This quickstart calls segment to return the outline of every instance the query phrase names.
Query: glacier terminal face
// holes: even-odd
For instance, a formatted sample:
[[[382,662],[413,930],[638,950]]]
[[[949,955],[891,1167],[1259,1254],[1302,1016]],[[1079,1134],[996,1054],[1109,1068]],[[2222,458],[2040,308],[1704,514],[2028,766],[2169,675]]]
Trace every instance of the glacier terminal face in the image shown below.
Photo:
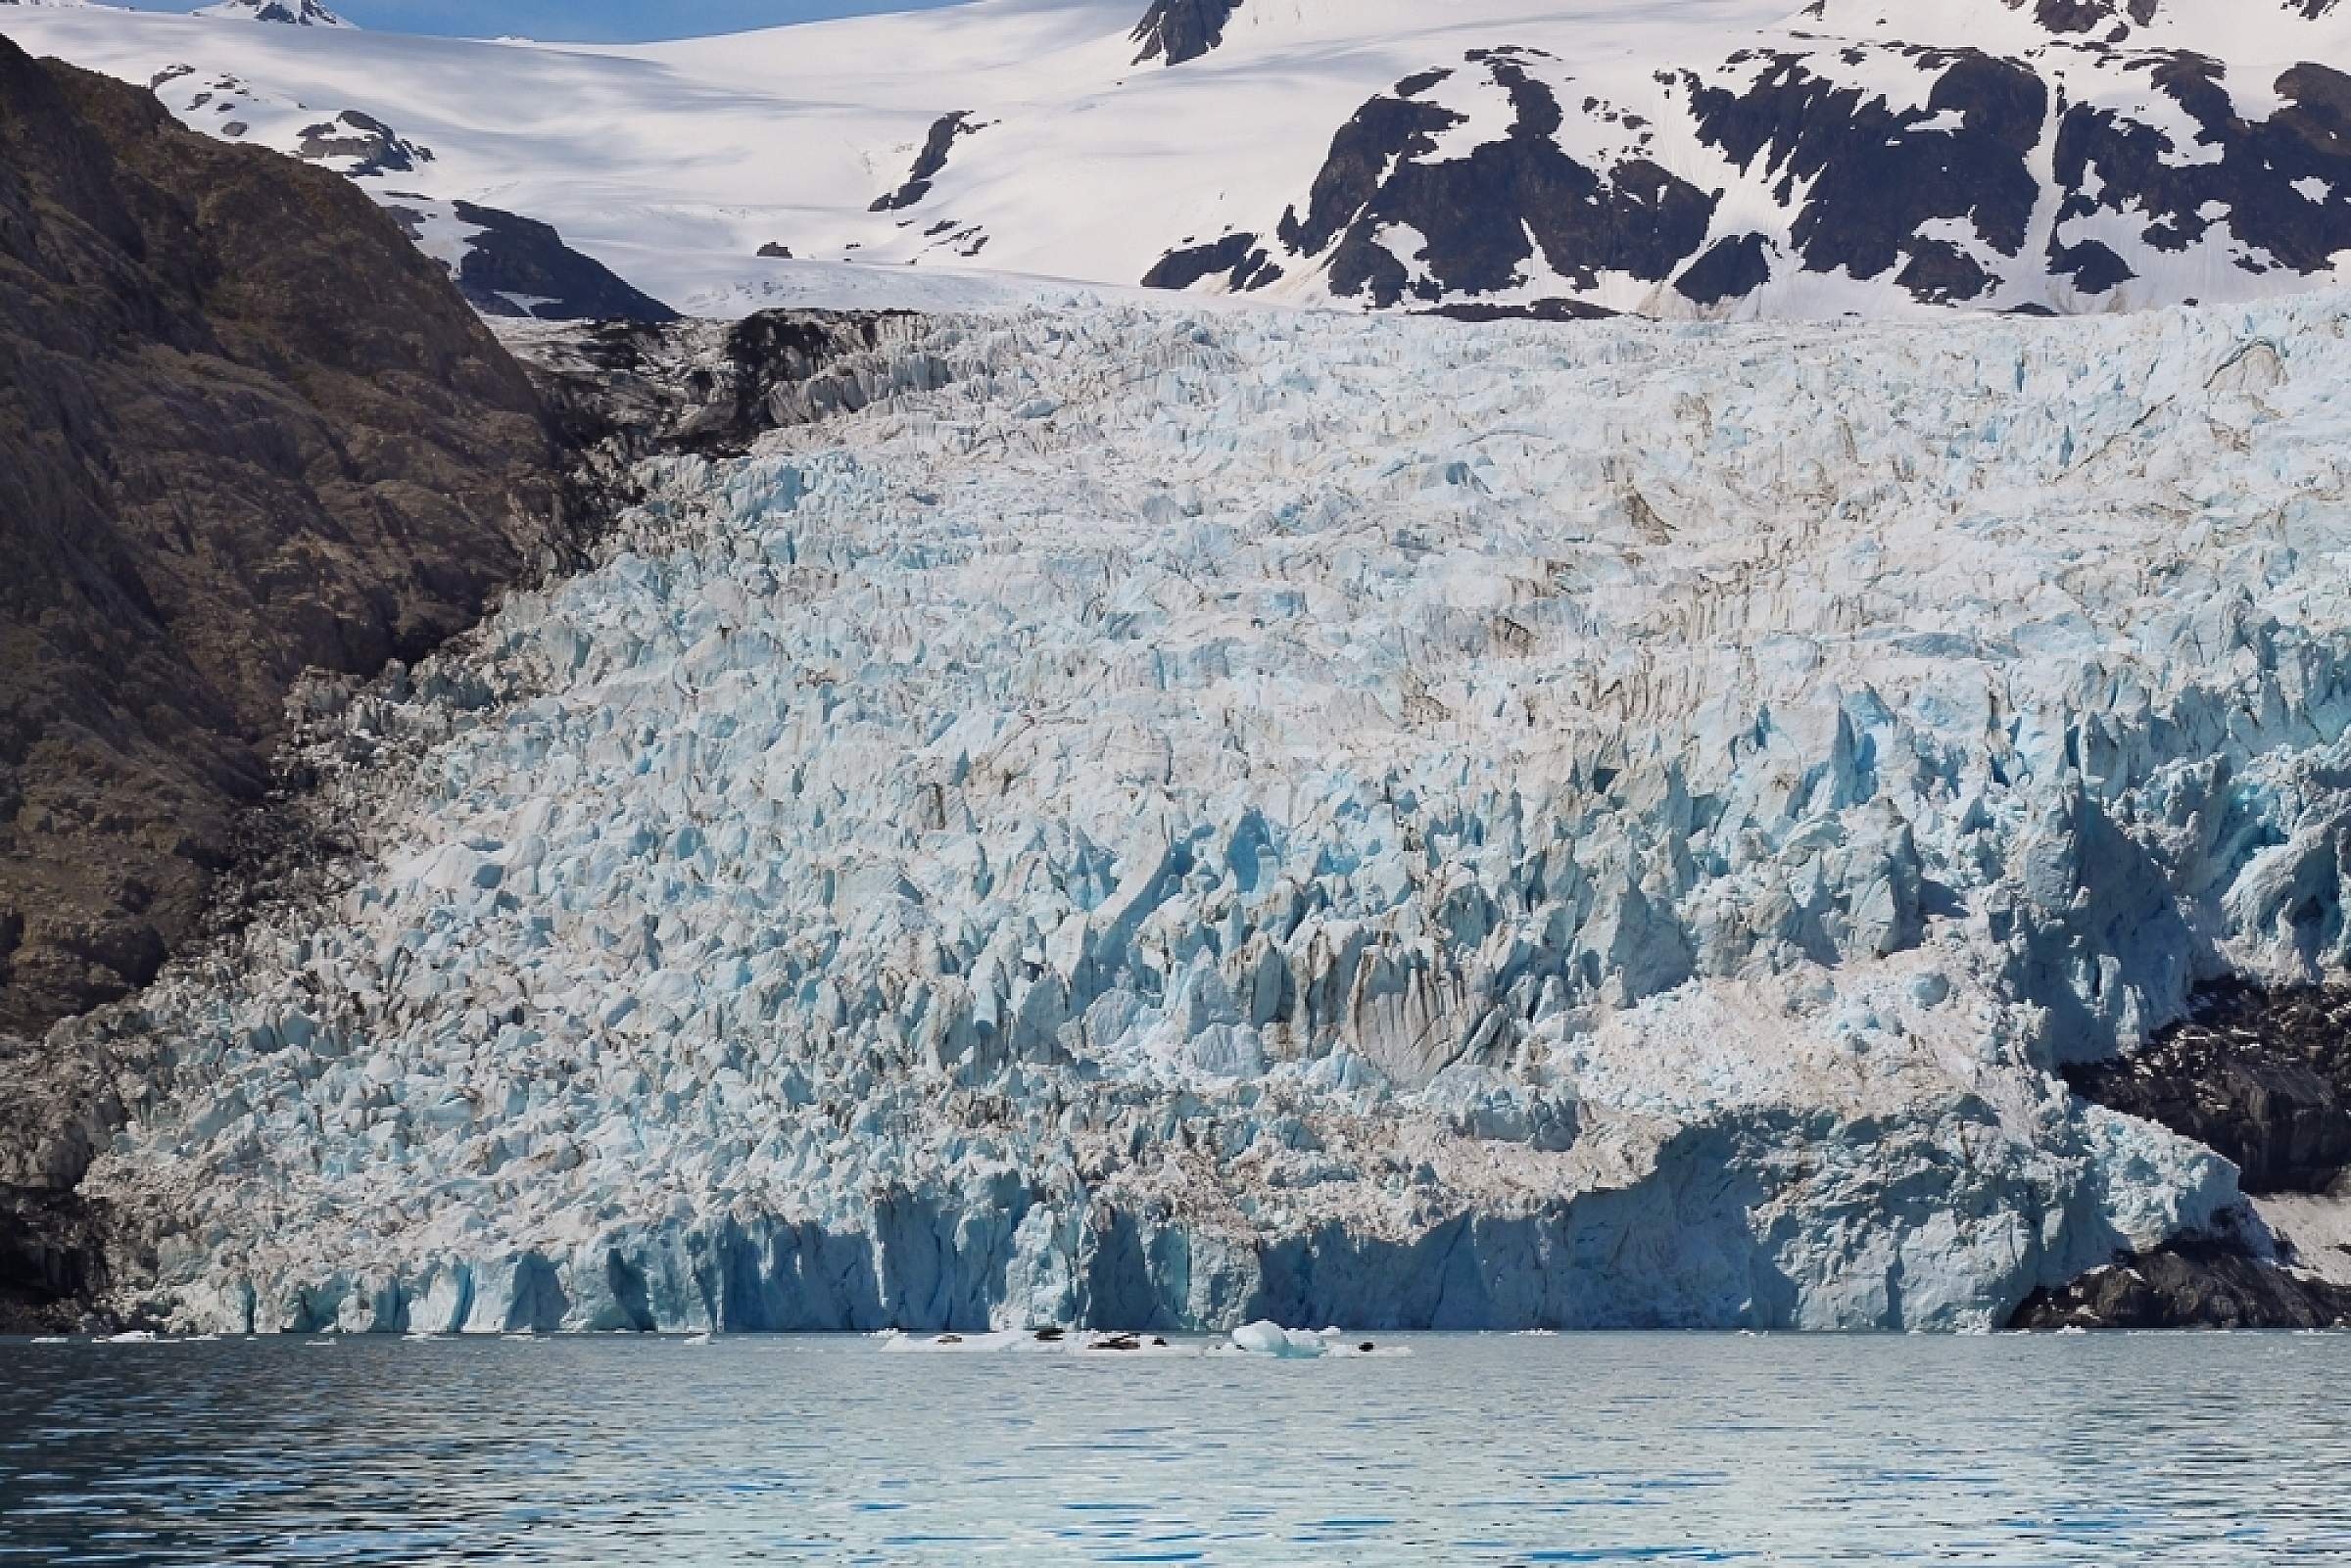
[[[2345,298],[2328,295],[2251,308],[1944,327],[1542,326],[1116,308],[909,320],[890,352],[931,367],[890,396],[722,460],[661,458],[592,570],[509,602],[467,642],[374,688],[311,693],[321,814],[353,847],[325,896],[290,899],[147,994],[139,1023],[168,1058],[84,1187],[145,1228],[137,1303],[181,1326],[272,1330],[1230,1328],[1237,1325],[1995,1328],[2033,1291],[2209,1225],[2241,1204],[2235,1169],[2200,1145],[2070,1096],[2055,1069],[2141,1043],[2210,979],[2308,983],[2342,966],[2351,784]]]

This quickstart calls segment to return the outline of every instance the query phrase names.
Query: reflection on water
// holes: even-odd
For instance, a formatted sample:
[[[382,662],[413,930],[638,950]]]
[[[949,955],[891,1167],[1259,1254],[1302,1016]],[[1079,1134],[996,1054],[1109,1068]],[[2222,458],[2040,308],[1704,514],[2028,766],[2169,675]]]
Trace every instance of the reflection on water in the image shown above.
[[[1762,1339],[1666,1336],[1415,1337],[1415,1358],[1311,1362],[1063,1355],[882,1355],[868,1340],[739,1339],[696,1348],[672,1340],[235,1342],[114,1346],[0,1344],[0,1562],[533,1563],[926,1562],[2122,1564],[2216,1565],[2351,1561],[2351,1336],[2133,1336],[2056,1339]]]

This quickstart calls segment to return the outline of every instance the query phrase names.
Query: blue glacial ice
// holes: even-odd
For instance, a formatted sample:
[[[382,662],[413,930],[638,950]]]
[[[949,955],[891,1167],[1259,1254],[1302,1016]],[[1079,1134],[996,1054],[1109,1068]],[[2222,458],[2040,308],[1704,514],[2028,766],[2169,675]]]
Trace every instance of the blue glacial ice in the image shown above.
[[[171,1059],[87,1184],[146,1226],[154,1266],[122,1288],[182,1328],[377,1331],[1139,1328],[1661,1326],[1988,1329],[2035,1288],[2212,1222],[2240,1200],[2232,1167],[2192,1143],[2072,1099],[2050,1069],[2141,1040],[2221,974],[2286,983],[2343,965],[2351,806],[2351,433],[2343,296],[2097,320],[1851,327],[1531,326],[1100,308],[907,322],[886,351],[949,366],[951,380],[773,438],[742,461],[663,460],[591,570],[509,602],[466,641],[371,687],[306,695],[325,815],[358,846],[330,899],[287,902],[147,994],[138,1022]]]

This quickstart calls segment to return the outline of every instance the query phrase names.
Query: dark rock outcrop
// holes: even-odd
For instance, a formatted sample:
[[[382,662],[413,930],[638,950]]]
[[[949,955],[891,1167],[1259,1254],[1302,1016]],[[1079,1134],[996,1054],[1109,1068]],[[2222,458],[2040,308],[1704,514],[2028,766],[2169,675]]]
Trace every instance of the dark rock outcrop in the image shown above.
[[[1881,48],[1936,81],[1923,108],[1896,111],[1869,87],[1817,72],[1816,62],[1801,54],[1777,55],[1744,92],[1697,86],[1692,93],[1692,116],[1701,140],[1719,149],[1745,170],[1760,166],[1778,178],[1783,202],[1803,193],[1790,227],[1791,244],[1806,270],[1868,279],[1887,275],[1925,303],[1961,303],[1989,294],[1996,279],[1958,245],[1921,232],[1940,220],[1965,220],[1996,253],[2013,258],[2023,246],[2040,187],[2026,161],[2040,140],[2049,90],[2028,66],[1976,52]]]
[[[230,0],[230,3],[204,8],[201,14],[214,17],[305,26],[349,27],[353,25],[316,0]]]
[[[898,311],[836,313],[778,309],[756,313],[739,321],[603,322],[516,344],[531,361],[568,448],[583,454],[597,472],[620,484],[624,464],[659,452],[686,452],[710,457],[738,455],[765,431],[813,421],[837,410],[852,411],[895,393],[943,386],[950,374],[944,362],[908,349],[921,317]],[[625,491],[607,494],[607,501],[626,500]]]
[[[1557,139],[1565,116],[1554,90],[1525,68],[1529,51],[1501,49],[1475,52],[1468,62],[1508,95],[1514,118],[1510,131],[1460,156],[1438,157],[1438,136],[1466,122],[1464,116],[1423,96],[1452,72],[1427,71],[1366,105],[1336,137],[1304,210],[1287,211],[1276,231],[1283,246],[1296,256],[1325,260],[1332,293],[1380,308],[1437,306],[1482,308],[1475,297],[1511,292],[1545,271],[1561,278],[1564,293],[1596,287],[1605,271],[1661,282],[1703,243],[1717,201],[1646,156],[1628,155],[1596,168],[1566,154]],[[1408,261],[1389,241],[1399,231],[1416,235],[1420,248]]]
[[[77,1327],[85,1312],[83,1305],[105,1288],[108,1276],[103,1211],[69,1193],[48,1193],[0,1186],[0,1334],[62,1332]]]
[[[566,245],[552,225],[522,215],[460,200],[446,204],[447,219],[464,229],[464,252],[452,273],[464,298],[485,315],[549,320],[621,320],[659,323],[679,319],[678,311],[631,285],[601,263]],[[388,197],[386,210],[412,239],[420,239],[429,214],[442,205],[426,197]]]
[[[474,620],[499,587],[541,570],[564,542],[559,453],[531,382],[429,261],[349,181],[283,157],[183,131],[145,91],[28,56],[0,39],[0,545],[10,565],[0,576],[0,1033],[24,1034],[141,986],[194,926],[215,876],[236,856],[239,814],[264,795],[288,689],[306,667],[361,673],[419,654]]]
[[[870,210],[876,213],[901,211],[916,205],[928,195],[936,176],[945,169],[951,149],[958,138],[975,133],[984,127],[973,122],[969,111],[956,111],[940,117],[933,125],[910,169],[909,176],[896,190],[876,200]]]
[[[1159,60],[1172,67],[1203,57],[1222,44],[1224,26],[1239,9],[1243,0],[1155,0],[1130,36],[1140,48],[1134,62],[1138,66]]]
[[[1281,269],[1271,261],[1269,253],[1254,233],[1236,232],[1206,244],[1183,247],[1167,253],[1141,279],[1143,287],[1176,290],[1187,289],[1212,276],[1223,275],[1234,292],[1264,286],[1281,277]]]
[[[2087,1100],[2154,1122],[2210,1147],[2238,1166],[2247,1193],[2351,1194],[2351,991],[2329,988],[2270,991],[2231,982],[2199,994],[2190,1016],[2129,1056],[2063,1069],[2069,1086]],[[2248,1214],[2233,1227],[2114,1261],[2058,1290],[2037,1293],[2016,1314],[2018,1328],[2133,1327],[2304,1328],[2351,1324],[2351,1287],[2299,1269],[2320,1259],[2300,1259]]]
[[[1418,313],[1474,323],[1513,320],[1563,322],[1608,319],[1621,312],[1572,300],[1551,299],[1522,304],[1505,305],[1466,302],[1435,307]]]
[[[1717,241],[1675,279],[1674,289],[1697,305],[1712,306],[1750,294],[1770,280],[1772,245],[1765,235],[1753,232]]]
[[[2232,63],[2233,38],[2215,32],[2203,52],[2137,42],[2156,0],[2006,0],[2043,24],[2048,41],[2006,54],[1977,47],[1945,18],[1935,43],[1904,40],[1901,7],[1818,5],[1771,42],[1661,62],[1636,92],[1586,62],[1506,44],[1440,60],[1365,102],[1336,133],[1310,189],[1272,225],[1237,217],[1226,239],[1166,252],[1153,277],[1253,289],[1283,273],[1319,272],[1334,296],[1374,308],[1570,316],[1563,304],[1724,312],[1760,294],[1808,302],[1842,292],[1865,314],[1904,304],[2051,312],[2180,302],[2218,266],[2261,292],[2325,280],[2351,250],[2351,73],[2329,59],[2264,54]],[[1244,232],[1264,238],[1265,261],[1239,267]]]
[[[2052,260],[2062,264],[2085,240],[2073,240],[2067,230],[2121,209],[2139,226],[2141,240],[2157,252],[2183,252],[2220,226],[2246,252],[2236,264],[2255,273],[2275,267],[2304,275],[2326,272],[2351,244],[2351,194],[2343,177],[2351,155],[2351,77],[2327,65],[2305,62],[2279,74],[2271,85],[2280,106],[2257,119],[2231,95],[2222,63],[2190,52],[2168,51],[2149,54],[2131,68],[2196,128],[2190,146],[2177,145],[2173,133],[2095,102],[2076,104],[2061,117],[2054,137],[2055,173],[2065,195],[2050,241]],[[2128,270],[2109,258],[2088,257],[2089,272],[2077,277],[2085,291],[2101,292],[2100,281]]]
[[[307,126],[294,153],[305,161],[343,165],[341,171],[355,177],[394,172],[412,172],[420,163],[434,162],[432,151],[406,139],[381,120],[358,111],[346,110],[332,119]]]
[[[2186,1328],[2308,1329],[2351,1326],[2351,1287],[2301,1276],[2254,1256],[2233,1238],[2190,1239],[2096,1269],[2059,1290],[2037,1292],[2023,1304],[2010,1323],[2013,1328],[2047,1331],[2071,1327],[2127,1329]]]
[[[2351,991],[2325,989],[2272,992],[2233,984],[2202,994],[2190,1019],[2169,1027],[2132,1056],[2065,1069],[2073,1091],[2089,1101],[2152,1121],[2209,1146],[2239,1166],[2242,1188],[2251,1194],[2328,1191],[2351,1169]]]

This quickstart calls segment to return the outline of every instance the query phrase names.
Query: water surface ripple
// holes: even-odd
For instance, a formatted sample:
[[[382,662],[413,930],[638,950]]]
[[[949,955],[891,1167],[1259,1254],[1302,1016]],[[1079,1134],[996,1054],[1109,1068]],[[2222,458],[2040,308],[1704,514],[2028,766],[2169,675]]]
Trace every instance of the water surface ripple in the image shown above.
[[[1269,1563],[2236,1565],[2351,1561],[2351,1336],[2115,1336],[2044,1339],[1610,1337],[1410,1336],[1415,1357],[1296,1363],[1228,1356],[1140,1360],[1110,1354],[888,1355],[864,1339],[304,1341],[88,1346],[0,1342],[0,1566],[22,1563]]]

